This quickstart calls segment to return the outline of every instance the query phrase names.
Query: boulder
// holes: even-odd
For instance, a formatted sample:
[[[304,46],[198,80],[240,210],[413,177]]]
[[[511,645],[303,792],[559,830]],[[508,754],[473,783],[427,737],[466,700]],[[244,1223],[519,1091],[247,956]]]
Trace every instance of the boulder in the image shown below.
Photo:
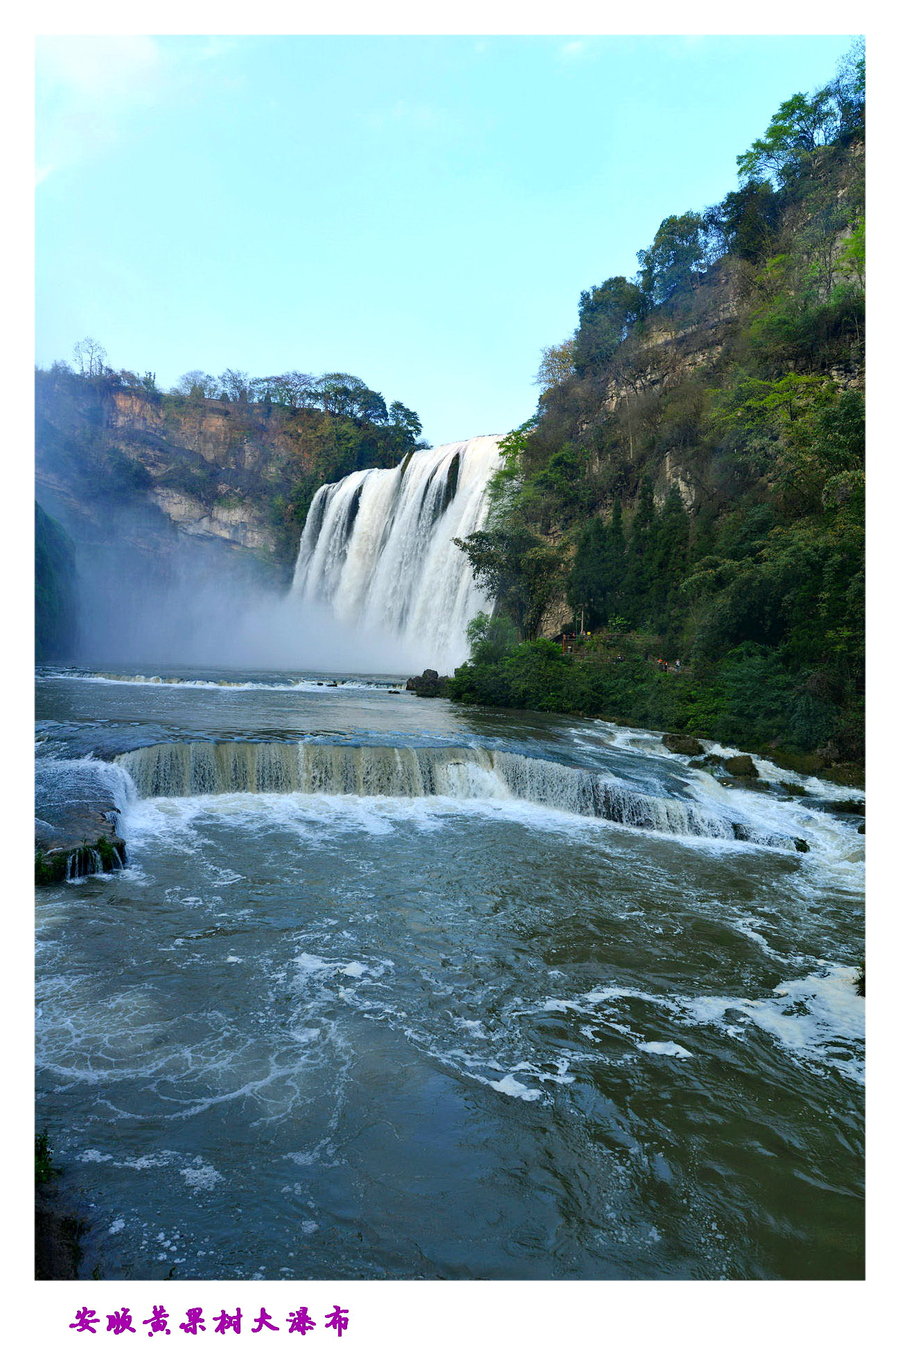
[[[434,669],[426,669],[421,676],[409,678],[406,684],[406,691],[412,691],[420,697],[434,698],[446,696],[450,677],[445,676],[441,677]]]
[[[725,758],[722,764],[726,771],[733,776],[755,778],[759,776],[758,770],[750,755],[742,754],[736,756]]]
[[[690,757],[697,757],[703,754],[704,748],[698,740],[689,735],[665,734],[662,739],[664,746],[671,752],[677,755],[682,755]]]
[[[795,837],[794,842],[796,850],[801,853],[808,853],[810,849],[808,842],[804,839]]]

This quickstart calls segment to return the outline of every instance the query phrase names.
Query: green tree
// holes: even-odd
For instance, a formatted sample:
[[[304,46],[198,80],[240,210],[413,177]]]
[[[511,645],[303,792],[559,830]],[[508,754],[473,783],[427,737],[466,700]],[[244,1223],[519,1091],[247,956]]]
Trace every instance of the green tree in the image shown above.
[[[581,292],[579,304],[579,323],[574,337],[572,361],[575,372],[582,375],[603,365],[608,361],[643,312],[645,301],[640,289],[622,276],[608,278],[602,285]]]
[[[638,252],[637,256],[641,271],[641,288],[644,295],[656,305],[663,305],[691,282],[695,274],[708,261],[708,242],[703,216],[697,213],[689,212],[680,215],[667,217],[660,225],[650,248]]]
[[[454,543],[468,555],[475,579],[502,607],[511,618],[520,637],[528,639],[537,636],[548,605],[561,590],[563,579],[564,554],[560,548],[546,543],[515,518],[492,529],[476,531],[463,540],[455,539]]]
[[[626,565],[621,503],[617,498],[609,522],[597,516],[587,523],[579,541],[569,578],[566,598],[576,613],[584,610],[586,623],[591,627],[603,626],[616,617],[620,604],[621,591]]]
[[[772,253],[779,221],[779,205],[777,195],[769,180],[749,178],[738,190],[727,194],[721,203],[706,211],[703,216],[704,226],[719,253],[729,252],[746,261],[759,262]]]
[[[621,612],[625,617],[637,623],[650,624],[653,611],[652,601],[654,586],[656,533],[658,520],[653,495],[651,479],[645,478],[641,484],[637,506],[627,537],[627,547],[620,602]]]
[[[745,181],[773,178],[779,185],[788,185],[808,165],[818,149],[834,142],[840,134],[846,136],[861,128],[864,104],[864,63],[861,57],[847,63],[836,81],[811,95],[796,93],[780,105],[762,138],[756,139],[749,149],[737,158],[739,176]]]
[[[541,353],[541,361],[534,382],[539,385],[541,393],[560,386],[575,374],[575,351],[576,337],[573,335],[558,345],[545,347]]]

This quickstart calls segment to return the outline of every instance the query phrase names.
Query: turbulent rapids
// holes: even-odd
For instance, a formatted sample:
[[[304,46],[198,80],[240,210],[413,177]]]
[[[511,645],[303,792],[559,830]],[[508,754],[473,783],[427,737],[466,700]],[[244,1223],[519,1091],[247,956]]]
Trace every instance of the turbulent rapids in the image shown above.
[[[475,584],[468,561],[452,542],[482,527],[487,514],[487,483],[500,464],[496,435],[419,451],[397,468],[361,470],[318,490],[307,516],[296,565],[292,593],[296,601],[330,605],[340,623],[382,633],[396,646],[396,656],[414,666],[450,670],[466,658],[466,625],[490,601]]]
[[[740,840],[793,849],[791,839],[740,823],[690,800],[658,797],[637,791],[613,777],[541,759],[492,749],[453,747],[440,748],[330,745],[326,744],[225,742],[152,745],[118,757],[116,762],[129,773],[141,797],[212,795],[231,792],[320,794],[417,798],[437,795],[457,799],[518,800],[624,825],[674,835]]]

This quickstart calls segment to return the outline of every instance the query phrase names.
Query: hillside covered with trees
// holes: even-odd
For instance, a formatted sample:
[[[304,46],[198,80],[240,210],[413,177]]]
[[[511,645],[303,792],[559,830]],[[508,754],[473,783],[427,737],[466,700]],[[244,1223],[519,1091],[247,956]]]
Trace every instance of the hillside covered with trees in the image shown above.
[[[490,524],[463,543],[478,577],[497,596],[498,611],[472,625],[472,657],[451,679],[450,694],[459,701],[586,713],[788,754],[809,769],[856,772],[863,756],[864,266],[864,66],[861,47],[852,49],[832,83],[810,95],[796,94],[779,106],[766,131],[738,160],[739,186],[713,207],[666,217],[630,279],[616,277],[581,292],[575,335],[543,352],[538,413],[506,441],[506,466],[495,480]],[[582,635],[568,652],[552,639],[565,631]]]

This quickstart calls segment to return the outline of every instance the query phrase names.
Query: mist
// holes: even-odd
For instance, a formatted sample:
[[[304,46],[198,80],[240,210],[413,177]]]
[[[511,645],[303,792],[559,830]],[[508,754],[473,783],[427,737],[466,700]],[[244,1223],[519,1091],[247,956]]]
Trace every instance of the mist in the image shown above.
[[[161,555],[135,545],[145,524],[141,515],[119,513],[105,543],[76,542],[79,629],[74,662],[83,666],[221,668],[240,670],[284,670],[366,672],[390,675],[407,674],[431,665],[395,636],[357,624],[351,629],[341,624],[327,604],[299,600],[288,587],[272,581],[272,571],[227,547],[175,533]]]

